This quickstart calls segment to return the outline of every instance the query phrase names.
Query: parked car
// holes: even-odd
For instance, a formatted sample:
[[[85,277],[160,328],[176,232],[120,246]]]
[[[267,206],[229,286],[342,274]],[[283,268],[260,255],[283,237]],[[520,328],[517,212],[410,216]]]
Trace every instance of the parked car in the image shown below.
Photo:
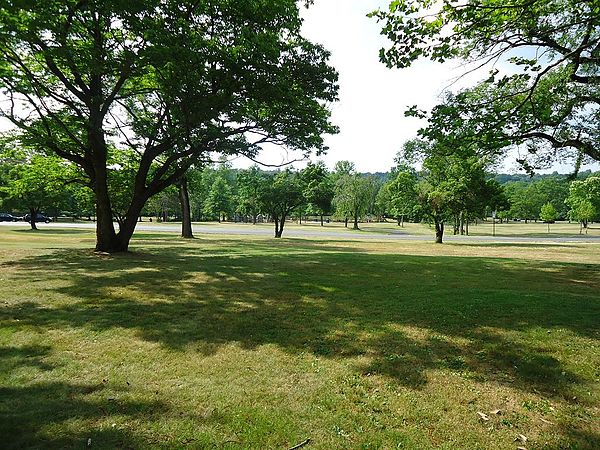
[[[18,220],[19,220],[19,218],[12,215],[13,214],[5,213],[0,213],[0,222],[14,222]]]
[[[36,222],[42,222],[47,223],[52,222],[52,219],[40,213],[36,213]],[[31,216],[30,214],[26,214],[23,218],[24,221],[29,222],[31,221]]]

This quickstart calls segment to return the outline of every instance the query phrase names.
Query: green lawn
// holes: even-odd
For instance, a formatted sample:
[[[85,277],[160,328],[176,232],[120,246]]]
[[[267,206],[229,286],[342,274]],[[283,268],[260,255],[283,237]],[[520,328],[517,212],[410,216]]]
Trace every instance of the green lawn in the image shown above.
[[[137,234],[131,254],[111,257],[92,254],[93,234],[82,230],[12,231],[1,229],[0,240],[0,440],[2,448],[138,448],[289,448],[310,438],[307,448],[504,449],[598,449],[600,440],[600,244],[447,244],[439,246],[426,242],[331,241],[214,236],[186,242],[166,233]]]

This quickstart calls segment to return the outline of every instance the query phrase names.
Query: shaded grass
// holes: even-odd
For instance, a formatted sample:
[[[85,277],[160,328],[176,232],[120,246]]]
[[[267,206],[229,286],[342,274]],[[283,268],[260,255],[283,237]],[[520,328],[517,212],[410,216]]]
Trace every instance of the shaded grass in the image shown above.
[[[530,448],[597,448],[600,441],[599,418],[600,339],[599,258],[598,246],[548,246],[506,247],[456,244],[442,247],[420,243],[397,243],[217,238],[182,241],[170,235],[139,235],[132,254],[102,258],[81,247],[84,242],[75,234],[56,247],[52,236],[40,236],[37,243],[3,235],[14,247],[1,256],[0,277],[6,289],[0,292],[0,374],[0,436],[7,447],[82,447],[90,437],[95,447],[175,447],[286,448],[310,437],[316,448],[515,448],[516,433],[528,435]],[[477,411],[503,410],[487,422],[478,421]]]

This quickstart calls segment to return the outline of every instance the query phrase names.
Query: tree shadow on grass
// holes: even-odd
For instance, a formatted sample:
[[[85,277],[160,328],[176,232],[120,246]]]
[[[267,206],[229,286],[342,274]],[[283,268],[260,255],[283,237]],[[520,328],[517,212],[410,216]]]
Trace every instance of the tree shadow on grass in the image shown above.
[[[456,242],[452,242],[445,244],[447,245],[461,247],[479,247],[502,248],[529,248],[533,249],[556,248],[581,248],[580,245],[575,245],[571,243],[550,242],[548,243],[526,243],[504,242],[493,242],[493,243],[483,241],[472,243]]]
[[[0,435],[3,449],[32,448],[85,448],[89,446],[107,448],[138,448],[149,445],[142,436],[132,435],[124,429],[108,424],[104,427],[89,428],[89,421],[97,422],[112,416],[125,416],[132,419],[138,418],[146,420],[157,419],[168,410],[162,402],[108,399],[103,385],[80,385],[61,382],[43,382],[17,387],[0,387]]]
[[[93,234],[95,230],[88,229],[66,228],[68,229],[43,228],[43,223],[37,230],[27,229],[18,229],[13,231],[20,233],[30,234],[37,235],[60,235],[83,234]]]
[[[214,354],[223,345],[234,343],[248,350],[272,343],[288,353],[309,352],[324,358],[339,359],[366,357],[368,363],[354,363],[360,373],[377,373],[406,388],[419,389],[427,383],[427,373],[432,370],[451,372],[572,403],[575,391],[596,382],[570,370],[553,354],[542,338],[531,340],[526,333],[542,330],[543,335],[565,331],[586,339],[599,340],[600,301],[597,294],[600,284],[596,265],[521,261],[485,258],[402,256],[318,249],[318,244],[303,242],[279,244],[225,240],[215,249],[176,247],[147,248],[141,253],[103,258],[80,250],[63,250],[6,264],[16,271],[14,276],[25,285],[30,280],[61,280],[53,290],[72,301],[48,308],[42,297],[0,309],[13,327],[34,326],[42,330],[72,327],[101,331],[121,328],[134,330],[140,338],[177,350]],[[46,395],[42,391],[32,393],[32,397]]]
[[[94,443],[100,443],[105,448],[136,448],[142,444],[143,438],[139,436],[131,436],[128,432],[115,427],[96,428],[88,422],[96,423],[104,418],[122,415],[131,418],[143,418],[156,417],[168,411],[166,405],[157,401],[139,401],[127,399],[127,390],[103,384],[74,384],[62,382],[34,381],[26,385],[0,384],[0,441],[3,449],[24,448],[86,448],[89,439]],[[51,346],[29,346],[17,347],[0,347],[0,380],[22,370],[33,370],[37,373],[48,372],[57,367],[44,361],[51,353]]]

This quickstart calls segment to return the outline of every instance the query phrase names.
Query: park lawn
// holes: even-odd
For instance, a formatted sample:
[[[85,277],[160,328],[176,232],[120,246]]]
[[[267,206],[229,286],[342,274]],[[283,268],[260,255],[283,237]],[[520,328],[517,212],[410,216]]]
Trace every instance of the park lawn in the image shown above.
[[[554,237],[578,239],[600,237],[600,224],[591,224],[586,235],[585,228],[580,235],[580,225],[577,223],[557,222],[551,225],[548,233],[548,225],[540,221],[536,222],[530,221],[526,224],[524,221],[503,223],[496,222],[495,229],[495,235],[499,237],[511,237],[515,238],[522,237],[545,238]],[[376,222],[360,224],[360,229],[367,232],[388,233],[402,233],[414,235],[434,236],[433,226],[425,223],[413,223],[405,222],[404,228],[391,221],[378,223]],[[489,219],[485,221],[477,221],[477,224],[471,223],[469,227],[469,235],[474,236],[494,236],[493,222]],[[446,224],[445,235],[447,237],[452,235],[453,230],[451,225]]]
[[[0,230],[0,445],[4,448],[189,448],[288,448],[310,439],[307,448],[508,449],[595,449],[600,447],[600,245],[592,244],[456,243],[439,246],[426,242],[331,241],[214,236],[186,242],[166,233],[137,234],[130,255],[104,256],[92,254],[93,234],[82,230],[43,230],[36,232]]]

